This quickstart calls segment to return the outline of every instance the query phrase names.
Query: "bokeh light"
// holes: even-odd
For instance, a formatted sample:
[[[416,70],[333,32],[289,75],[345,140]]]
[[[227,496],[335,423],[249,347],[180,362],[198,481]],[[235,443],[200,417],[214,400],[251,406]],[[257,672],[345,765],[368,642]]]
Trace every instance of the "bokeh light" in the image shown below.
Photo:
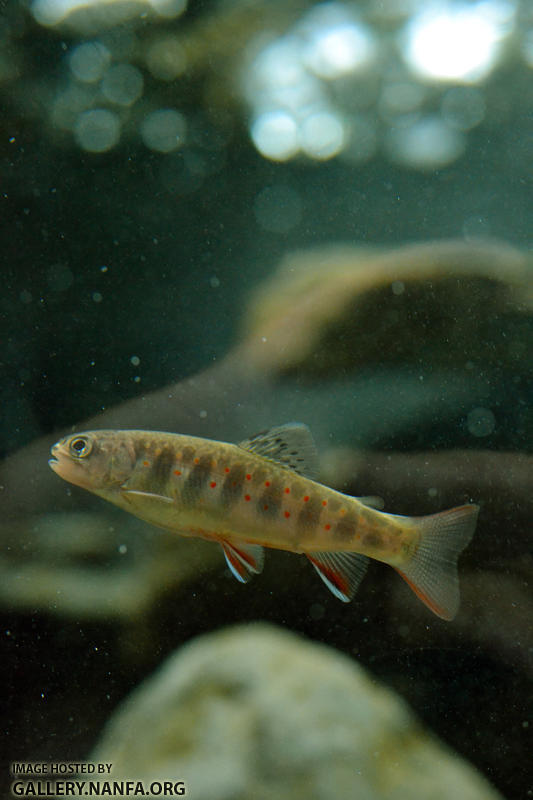
[[[251,125],[251,137],[256,147],[261,154],[270,159],[280,161],[288,160],[299,151],[298,126],[293,116],[286,112],[280,110],[267,112],[256,118]]]
[[[141,125],[141,136],[145,144],[149,149],[165,153],[169,153],[177,149],[183,145],[186,133],[186,124],[185,117],[179,112],[174,109],[160,109],[147,115]]]
[[[186,8],[186,0],[137,0],[133,2],[129,0],[33,0],[31,11],[36,21],[40,24],[46,26],[56,26],[68,20],[69,24],[82,30],[110,27],[114,25],[139,16],[140,7],[145,5],[159,16],[173,18],[182,14]]]
[[[424,5],[408,24],[405,33],[404,56],[409,66],[424,79],[476,82],[486,77],[494,67],[498,57],[502,40],[510,32],[514,13],[514,6],[505,0],[482,0],[474,3],[456,2],[435,2]]]
[[[375,54],[375,42],[371,31],[353,17],[347,7],[339,3],[332,2],[317,5],[307,13],[297,31],[303,39],[302,62],[314,73],[325,79],[334,79],[369,66]]]
[[[395,162],[420,169],[435,169],[453,162],[463,153],[465,146],[464,135],[459,131],[447,125],[441,117],[436,115],[429,115],[420,119],[415,119],[403,127],[390,128],[386,141],[390,156]]]
[[[78,45],[69,53],[69,65],[72,73],[79,81],[87,83],[94,83],[101,79],[109,65],[111,60],[111,55],[108,49],[99,41],[90,41]]]
[[[115,112],[105,109],[94,109],[80,113],[76,121],[74,128],[75,137],[82,149],[95,153],[102,153],[111,149],[116,145],[120,138],[121,126],[119,117]]]
[[[319,160],[329,159],[338,154],[343,148],[345,137],[344,125],[340,117],[334,112],[321,111],[310,115],[303,120],[300,126],[300,140],[302,150],[308,155]]]
[[[102,81],[101,89],[103,94],[107,100],[118,105],[125,106],[130,106],[141,96],[143,89],[143,79],[142,74],[139,69],[129,64],[120,64],[111,67],[106,73]]]

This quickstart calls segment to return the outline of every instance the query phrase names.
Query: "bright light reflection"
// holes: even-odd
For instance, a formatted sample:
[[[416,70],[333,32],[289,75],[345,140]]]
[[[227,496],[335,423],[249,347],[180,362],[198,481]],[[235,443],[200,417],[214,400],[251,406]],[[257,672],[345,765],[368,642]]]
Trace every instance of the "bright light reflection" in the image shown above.
[[[345,5],[335,2],[316,4],[306,13],[296,29],[303,42],[302,59],[308,69],[325,79],[334,79],[367,66],[374,55],[375,47],[374,38],[369,30],[357,21]]]
[[[259,115],[251,124],[251,137],[258,151],[264,156],[273,160],[284,161],[295,155],[299,151],[298,130],[296,122],[291,115],[283,111],[272,111]]]
[[[310,116],[301,123],[300,130],[300,139],[302,150],[311,157],[321,160],[326,160],[338,154],[341,150],[345,141],[345,132],[343,123],[336,114],[329,112],[319,112]]]
[[[508,33],[514,10],[513,6],[504,0],[483,0],[472,4],[449,2],[433,3],[413,18],[407,26],[404,56],[411,67],[422,76],[439,80],[459,80],[467,82],[478,82],[489,74],[498,56],[502,38]]]
[[[305,62],[310,69],[318,75],[326,79],[333,79],[352,72],[367,65],[373,54],[374,48],[369,35],[358,25],[354,23],[345,23],[323,30],[318,29],[313,32],[303,54]]]
[[[60,23],[72,13],[76,11],[85,10],[105,9],[113,6],[120,7],[124,17],[138,16],[139,11],[138,4],[151,6],[154,11],[161,16],[169,18],[182,14],[186,6],[186,0],[140,0],[137,4],[128,2],[128,0],[34,0],[31,7],[32,14],[37,22],[46,26],[52,26]]]
[[[463,153],[465,146],[464,135],[459,131],[452,129],[438,115],[428,116],[402,128],[393,128],[389,131],[388,140],[388,148],[393,160],[411,167],[422,169],[433,169],[442,167],[453,162]]]

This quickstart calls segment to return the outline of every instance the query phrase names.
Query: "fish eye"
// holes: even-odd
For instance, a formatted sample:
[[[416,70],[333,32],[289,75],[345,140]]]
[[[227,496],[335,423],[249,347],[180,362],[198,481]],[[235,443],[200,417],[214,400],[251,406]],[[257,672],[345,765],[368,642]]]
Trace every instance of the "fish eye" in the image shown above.
[[[78,458],[83,458],[89,455],[92,449],[92,444],[88,438],[84,436],[76,436],[70,441],[69,449],[72,455]]]

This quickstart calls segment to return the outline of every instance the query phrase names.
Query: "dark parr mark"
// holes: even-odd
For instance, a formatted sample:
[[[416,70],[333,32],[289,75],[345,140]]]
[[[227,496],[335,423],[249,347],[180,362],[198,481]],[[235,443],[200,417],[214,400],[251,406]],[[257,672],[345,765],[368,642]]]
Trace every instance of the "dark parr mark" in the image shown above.
[[[151,476],[155,487],[160,491],[164,489],[169,479],[175,463],[175,458],[174,454],[170,448],[163,448],[161,452],[153,457],[152,462]]]
[[[314,526],[318,524],[323,509],[321,497],[316,496],[310,496],[308,501],[303,505],[298,517],[298,527],[302,528],[306,528]]]
[[[334,530],[334,534],[336,538],[342,541],[348,541],[352,540],[355,535],[356,528],[356,524],[354,520],[347,519],[343,519],[337,523]]]
[[[265,483],[265,489],[259,498],[257,504],[257,510],[264,517],[273,518],[280,513],[281,506],[281,502],[283,487],[281,481],[275,479],[270,482],[268,488]]]
[[[206,454],[194,459],[194,463],[184,484],[182,498],[185,503],[192,505],[197,502],[202,491],[205,487],[211,476],[211,469],[212,459],[210,455]]]
[[[195,450],[192,446],[188,445],[183,447],[181,451],[182,455],[181,459],[182,463],[186,465],[192,462],[195,455]]]
[[[367,532],[361,539],[361,545],[367,548],[378,549],[381,543],[381,539],[379,535],[375,533],[371,532]]]
[[[224,479],[220,497],[220,502],[223,508],[229,508],[240,499],[242,492],[242,486],[245,479],[246,471],[244,466],[238,464],[232,466]]]

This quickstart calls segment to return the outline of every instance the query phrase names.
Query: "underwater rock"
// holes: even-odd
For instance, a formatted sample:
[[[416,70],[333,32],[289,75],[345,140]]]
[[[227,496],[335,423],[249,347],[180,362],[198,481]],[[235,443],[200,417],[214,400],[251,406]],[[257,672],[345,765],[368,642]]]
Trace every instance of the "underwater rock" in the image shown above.
[[[496,364],[501,361],[523,366],[525,355],[532,346],[531,333],[524,330],[524,322],[533,316],[532,265],[528,256],[510,245],[495,241],[445,240],[412,244],[392,249],[332,246],[289,254],[283,259],[277,272],[259,287],[249,303],[243,330],[253,362],[265,369],[282,373],[297,371],[313,376],[338,374],[366,366],[411,363],[468,369],[468,363]]]
[[[260,624],[231,628],[196,639],[169,658],[151,678],[133,692],[111,718],[90,760],[113,763],[112,779],[127,778],[147,781],[184,781],[187,796],[194,800],[245,800],[252,797],[264,800],[329,800],[333,797],[391,800],[402,797],[438,800],[489,800],[501,797],[478,772],[439,742],[418,723],[404,701],[377,683],[356,663],[330,649],[268,625]]]
[[[104,620],[140,626],[161,596],[196,581],[198,573],[222,567],[223,560],[217,548],[211,547],[200,541],[188,541],[160,529],[153,536],[139,520],[125,518],[112,510],[104,513],[84,512],[49,513],[35,518],[30,526],[18,525],[4,526],[2,533],[2,554],[0,558],[0,606],[23,613],[37,609],[59,616],[87,620]]]

